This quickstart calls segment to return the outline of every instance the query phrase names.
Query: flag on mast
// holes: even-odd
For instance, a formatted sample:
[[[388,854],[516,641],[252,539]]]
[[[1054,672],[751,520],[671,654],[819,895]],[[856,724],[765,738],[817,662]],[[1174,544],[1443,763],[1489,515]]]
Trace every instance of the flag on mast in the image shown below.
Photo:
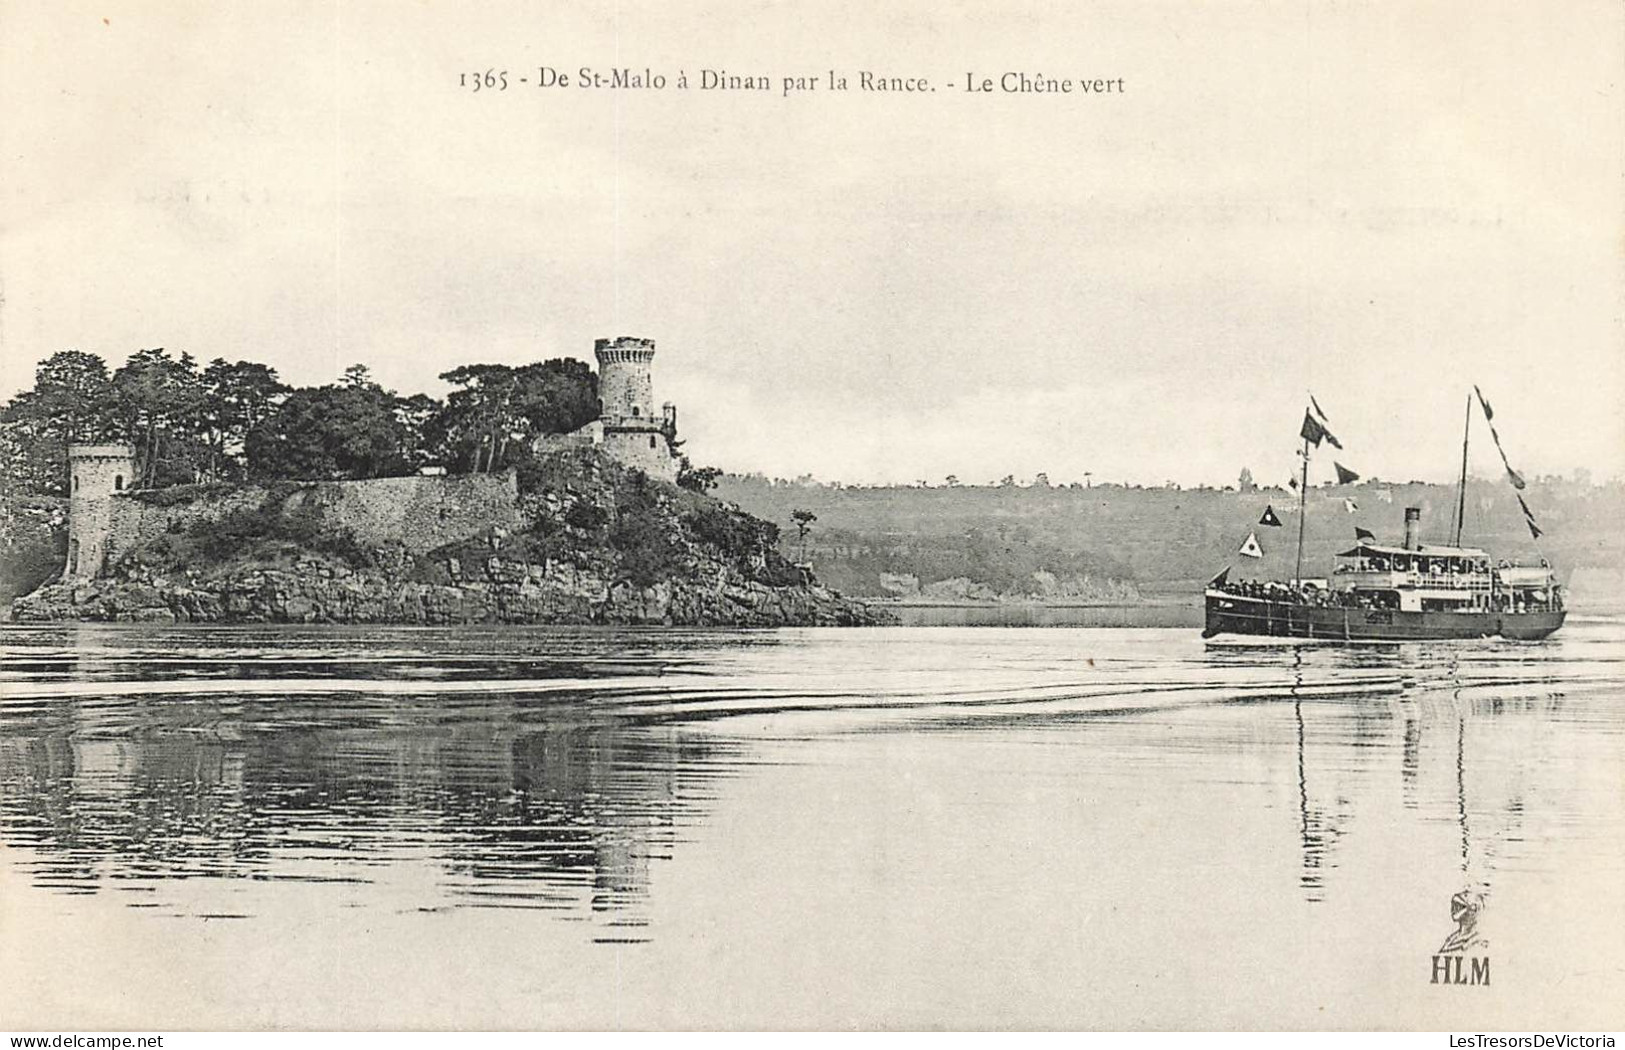
[[[1334,466],[1337,476],[1338,484],[1351,484],[1359,480],[1361,475],[1338,462],[1334,461]]]
[[[1532,535],[1532,539],[1539,539],[1543,532],[1539,527],[1536,522],[1533,514],[1521,495],[1516,497],[1525,517],[1527,525]]]
[[[1306,409],[1302,425],[1300,429],[1300,436],[1308,442],[1318,448],[1323,440],[1339,449],[1343,449],[1341,443],[1311,411]]]
[[[1509,481],[1514,488],[1520,492],[1526,489],[1526,481],[1519,472],[1512,468],[1503,447],[1493,420],[1494,414],[1489,402],[1475,384],[1474,390],[1482,409],[1493,440],[1505,468]]]
[[[1262,558],[1264,553],[1257,539],[1255,532],[1251,532],[1237,552],[1244,556],[1254,558]]]
[[[1376,538],[1374,533],[1356,525],[1354,529],[1356,540],[1362,542],[1367,541],[1374,542]]]

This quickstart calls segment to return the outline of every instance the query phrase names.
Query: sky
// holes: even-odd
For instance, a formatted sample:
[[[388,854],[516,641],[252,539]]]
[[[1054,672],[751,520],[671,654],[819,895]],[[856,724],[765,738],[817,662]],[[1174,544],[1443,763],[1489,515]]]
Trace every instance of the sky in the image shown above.
[[[1496,2],[772,3],[41,3],[0,3],[0,397],[27,387],[39,360],[67,348],[98,352],[113,365],[143,346],[270,363],[292,384],[328,383],[359,360],[391,389],[445,393],[437,374],[461,363],[590,357],[594,338],[630,334],[656,339],[656,399],[677,401],[690,457],[735,471],[859,482],[1025,477],[1226,484],[1246,465],[1262,483],[1295,473],[1298,423],[1311,390],[1346,448],[1336,457],[1367,476],[1448,479],[1458,470],[1464,397],[1481,384],[1516,467],[1528,474],[1625,475],[1625,8],[1610,2]],[[665,90],[539,88],[540,67],[649,70],[668,77]],[[1043,95],[997,91],[1002,74],[1121,80],[1122,93]],[[675,88],[705,68],[773,78],[768,93]],[[927,79],[935,92],[862,92],[858,72]],[[507,70],[507,91],[459,88],[460,73]],[[820,89],[783,97],[781,78],[818,74]],[[1473,471],[1495,470],[1494,449],[1478,441]],[[963,92],[966,75],[994,78],[994,92]],[[1317,455],[1310,479],[1332,476],[1331,455]],[[848,77],[848,91],[828,90],[829,70]]]

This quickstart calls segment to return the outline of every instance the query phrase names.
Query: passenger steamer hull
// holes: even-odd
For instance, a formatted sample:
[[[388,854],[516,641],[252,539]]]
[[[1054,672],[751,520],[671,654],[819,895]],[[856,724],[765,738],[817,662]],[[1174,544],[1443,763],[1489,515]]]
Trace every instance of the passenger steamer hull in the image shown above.
[[[1410,641],[1468,639],[1498,636],[1509,639],[1534,640],[1545,638],[1563,625],[1566,610],[1526,612],[1467,612],[1413,611],[1305,605],[1210,590],[1206,592],[1206,621],[1203,637],[1208,639],[1220,634],[1354,641]]]

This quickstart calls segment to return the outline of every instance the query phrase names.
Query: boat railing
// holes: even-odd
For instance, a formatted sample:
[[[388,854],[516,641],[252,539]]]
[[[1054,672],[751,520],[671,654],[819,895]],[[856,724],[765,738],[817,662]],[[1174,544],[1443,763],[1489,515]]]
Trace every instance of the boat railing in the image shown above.
[[[1427,573],[1412,571],[1386,570],[1381,571],[1352,569],[1338,573],[1340,583],[1348,587],[1367,589],[1404,589],[1461,590],[1475,592],[1489,592],[1492,588],[1492,576],[1488,573]]]

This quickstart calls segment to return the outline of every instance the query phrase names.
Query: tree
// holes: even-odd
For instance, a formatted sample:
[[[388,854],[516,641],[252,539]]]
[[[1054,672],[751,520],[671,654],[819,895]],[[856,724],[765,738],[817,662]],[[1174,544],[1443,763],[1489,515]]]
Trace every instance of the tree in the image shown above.
[[[0,492],[20,494],[68,495],[66,445],[62,434],[53,424],[53,417],[39,409],[34,391],[27,391],[15,397],[0,412]]]
[[[203,392],[203,436],[210,449],[208,474],[212,479],[226,476],[241,477],[247,470],[246,444],[248,434],[262,424],[288,390],[279,380],[275,370],[266,365],[247,361],[231,363],[217,357],[204,370],[201,377]]]
[[[247,444],[250,471],[254,476],[319,480],[356,479],[397,475],[409,469],[406,429],[396,416],[397,397],[369,381],[294,390],[261,425],[250,432]]]
[[[187,352],[172,358],[163,347],[135,352],[112,376],[111,388],[124,437],[137,446],[142,484],[147,487],[196,480],[203,475],[207,459],[207,447],[202,440],[204,392],[194,359]]]
[[[585,363],[572,359],[552,359],[515,368],[507,365],[479,364],[462,366],[442,374],[440,378],[461,388],[449,394],[439,425],[455,463],[474,472],[488,472],[508,464],[509,447],[517,440],[528,448],[541,435],[571,432],[599,417],[596,376]]]
[[[1250,492],[1255,491],[1257,487],[1252,473],[1249,468],[1244,466],[1241,470],[1238,479],[1238,489],[1242,492]]]
[[[711,466],[694,468],[687,457],[683,456],[680,460],[677,481],[678,486],[693,491],[703,493],[715,488],[724,471]]]
[[[419,392],[409,397],[396,399],[394,413],[401,430],[404,456],[410,466],[417,469],[445,457],[444,431],[435,425],[444,408],[443,402]]]
[[[98,355],[70,350],[53,354],[37,367],[34,390],[34,409],[54,421],[53,428],[66,443],[94,443],[114,436],[116,423],[112,410],[111,381],[105,363]]]
[[[96,355],[70,349],[56,353],[37,366],[34,388],[17,395],[0,410],[0,485],[9,491],[48,494],[67,494],[67,445],[78,443],[95,443],[121,437],[114,412],[110,378],[104,361]]]
[[[791,517],[796,526],[800,548],[800,561],[804,564],[806,560],[806,540],[812,525],[817,519],[816,513],[803,509],[797,509],[792,512]]]

